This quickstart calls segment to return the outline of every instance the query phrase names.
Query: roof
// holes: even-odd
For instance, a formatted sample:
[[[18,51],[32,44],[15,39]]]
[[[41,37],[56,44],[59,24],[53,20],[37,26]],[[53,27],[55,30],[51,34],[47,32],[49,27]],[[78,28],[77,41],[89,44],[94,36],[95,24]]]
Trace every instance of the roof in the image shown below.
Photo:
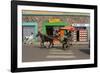
[[[43,25],[48,26],[65,26],[70,25],[66,22],[55,22],[51,23],[47,22],[43,22]]]

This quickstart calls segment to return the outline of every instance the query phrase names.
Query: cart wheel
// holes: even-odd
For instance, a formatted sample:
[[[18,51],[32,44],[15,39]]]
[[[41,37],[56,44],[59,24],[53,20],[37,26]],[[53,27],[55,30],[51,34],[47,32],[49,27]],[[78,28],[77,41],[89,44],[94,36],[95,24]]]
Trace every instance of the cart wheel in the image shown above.
[[[65,44],[65,48],[68,48],[68,46],[69,45]]]
[[[68,47],[67,43],[64,43],[63,46],[62,46],[64,50]]]

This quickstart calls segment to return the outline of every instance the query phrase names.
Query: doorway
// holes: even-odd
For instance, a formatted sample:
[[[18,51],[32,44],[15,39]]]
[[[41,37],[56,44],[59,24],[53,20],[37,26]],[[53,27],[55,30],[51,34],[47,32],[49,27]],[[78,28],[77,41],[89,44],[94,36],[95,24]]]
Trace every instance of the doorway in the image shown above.
[[[52,36],[53,34],[53,27],[51,26],[46,26],[46,31],[47,35],[48,35]]]
[[[77,41],[79,41],[79,29],[76,34],[77,36]]]

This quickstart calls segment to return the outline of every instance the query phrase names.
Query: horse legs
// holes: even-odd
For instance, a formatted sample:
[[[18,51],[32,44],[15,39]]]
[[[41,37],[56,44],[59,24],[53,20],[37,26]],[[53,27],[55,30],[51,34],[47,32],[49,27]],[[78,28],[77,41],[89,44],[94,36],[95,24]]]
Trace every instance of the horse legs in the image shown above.
[[[41,47],[45,47],[44,44],[44,42],[41,42]]]
[[[55,45],[53,44],[55,43],[51,42],[52,47]]]
[[[40,47],[42,47],[42,42],[40,42]]]
[[[42,48],[43,44],[43,42],[40,42],[40,48]]]
[[[49,48],[53,47],[54,43],[51,41],[49,45]]]
[[[52,43],[51,41],[52,45],[53,48],[54,44],[53,40],[52,39]]]
[[[53,43],[49,42],[50,43],[48,47],[50,48],[52,44]]]

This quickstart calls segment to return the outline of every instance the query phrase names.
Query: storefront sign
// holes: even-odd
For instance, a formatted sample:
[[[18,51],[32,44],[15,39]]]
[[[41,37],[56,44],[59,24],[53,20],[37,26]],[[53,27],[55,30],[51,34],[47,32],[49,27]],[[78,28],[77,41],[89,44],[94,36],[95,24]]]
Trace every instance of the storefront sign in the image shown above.
[[[54,19],[49,19],[49,23],[60,22],[61,22],[61,20],[56,18]]]
[[[77,27],[89,27],[90,24],[72,24],[72,26]]]

